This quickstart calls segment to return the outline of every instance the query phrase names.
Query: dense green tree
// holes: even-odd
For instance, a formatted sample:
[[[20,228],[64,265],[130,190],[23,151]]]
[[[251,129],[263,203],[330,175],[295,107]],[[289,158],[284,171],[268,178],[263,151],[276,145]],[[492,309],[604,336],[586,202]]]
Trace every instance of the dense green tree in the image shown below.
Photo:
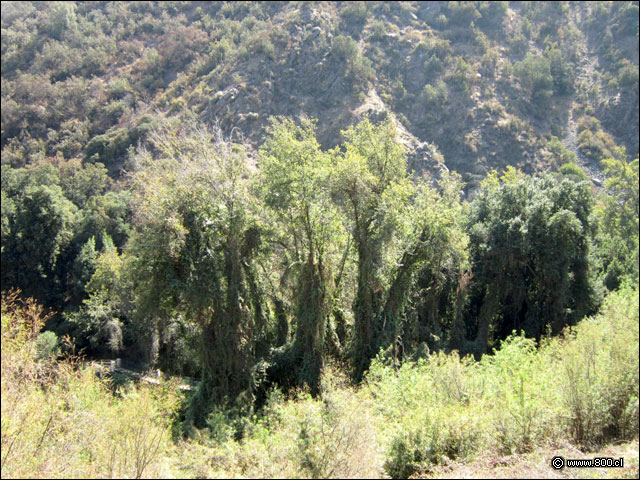
[[[77,299],[81,299],[85,294],[85,287],[91,278],[95,270],[97,255],[95,237],[91,237],[82,247],[74,260],[72,272],[72,284],[71,288],[73,296]]]
[[[447,4],[448,16],[447,18],[449,23],[456,26],[467,27],[482,16],[480,12],[476,8],[475,2],[467,2],[449,1]]]
[[[467,266],[468,237],[464,231],[464,208],[460,201],[462,184],[458,175],[443,173],[435,189],[424,180],[418,183],[411,204],[405,213],[409,225],[403,238],[400,256],[391,273],[391,281],[385,296],[385,302],[380,315],[383,332],[382,346],[392,345],[394,358],[400,358],[406,349],[415,348],[417,343],[427,340],[432,334],[447,335],[438,346],[460,348],[462,314],[460,298],[454,300],[442,310],[439,304],[448,286],[457,285]],[[418,316],[410,314],[412,301],[420,304],[421,311]],[[422,282],[422,292],[418,291],[418,273]]]
[[[86,295],[78,310],[66,310],[65,315],[69,325],[69,330],[74,339],[77,346],[91,353],[102,353],[119,354],[124,346],[124,336],[125,318],[123,304],[126,296],[121,293],[122,286],[120,280],[122,272],[123,260],[110,238],[106,235],[101,253],[95,251],[95,241],[92,237],[81,250],[74,263],[74,290],[81,288],[76,285],[84,279],[80,295]]]
[[[515,329],[537,338],[560,331],[596,309],[603,284],[611,291],[638,282],[638,160],[627,162],[626,151],[638,157],[638,2],[445,2],[435,5],[406,2],[344,2],[334,7],[286,1],[255,5],[248,2],[2,2],[1,225],[2,289],[18,288],[55,311],[45,325],[61,337],[68,333],[88,355],[121,355],[146,366],[202,378],[185,412],[186,424],[216,427],[212,409],[250,413],[272,387],[308,389],[314,395],[323,394],[320,375],[331,359],[350,364],[355,381],[362,380],[376,354],[395,364],[439,349],[484,354]],[[535,179],[510,169],[500,178],[492,172],[477,191],[482,171],[511,162],[534,171],[549,165],[556,172]],[[219,119],[226,133],[250,138],[251,148],[233,144],[216,132],[194,125]],[[470,204],[465,201],[460,177],[438,164],[439,151],[469,179]],[[603,189],[591,184],[578,159],[590,159],[589,178],[599,164],[606,177]],[[57,351],[57,336],[50,331],[40,339],[41,360]],[[320,116],[320,121],[266,118],[276,113]],[[327,150],[341,141],[338,132],[369,110],[371,117],[342,131],[344,143]],[[423,165],[434,177],[407,168],[407,150],[417,168]],[[577,155],[567,149],[573,141],[573,119],[577,119]],[[308,450],[309,429],[304,427],[298,443]]]
[[[128,236],[129,209],[128,204],[129,193],[125,191],[101,193],[114,186],[101,165],[82,165],[77,161],[62,161],[59,157],[55,162],[15,169],[7,165],[3,166],[3,288],[21,288],[50,306],[63,309],[69,301],[75,307],[85,294],[84,287],[92,273],[86,244],[93,238],[95,251],[102,249],[105,235],[114,236],[119,247],[123,246]]]
[[[322,151],[315,137],[315,126],[311,120],[303,119],[298,126],[290,119],[272,119],[267,138],[260,151],[259,165],[260,169],[259,190],[265,204],[273,214],[278,227],[277,238],[285,247],[278,262],[282,262],[283,274],[295,278],[292,285],[293,313],[297,324],[293,343],[284,348],[280,357],[275,359],[274,375],[281,383],[290,384],[293,376],[296,383],[309,385],[313,394],[318,393],[320,374],[326,349],[325,338],[332,301],[332,277],[337,263],[335,259],[340,241],[340,225],[336,210],[331,201],[329,184],[332,162],[330,154]]]
[[[75,28],[76,24],[76,5],[69,2],[53,2],[53,3],[48,13],[48,21],[46,25],[47,31],[54,38],[60,39],[67,30]]]
[[[79,213],[78,223],[76,231],[75,242],[85,242],[92,237],[96,237],[96,245],[98,249],[103,248],[103,241],[105,234],[109,236],[118,248],[123,248],[130,234],[131,209],[130,205],[131,193],[125,189],[121,191],[110,191],[103,195],[91,196],[87,201],[85,206]]]
[[[2,288],[7,289],[11,287],[20,288],[25,294],[35,296],[48,303],[61,304],[64,285],[64,273],[59,270],[62,266],[58,260],[71,243],[77,212],[75,205],[65,198],[60,187],[56,185],[28,185],[20,196],[15,197],[15,213],[8,216],[8,236],[3,239],[2,262]]]
[[[606,191],[600,195],[597,210],[598,216],[601,222],[601,229],[598,236],[598,242],[603,262],[605,285],[612,290],[617,288],[625,278],[633,282],[638,282],[638,239],[639,235],[638,218],[639,193],[638,180],[638,159],[628,162],[622,159],[609,158],[603,161],[604,169],[606,177],[605,186]]]
[[[1,212],[1,235],[2,251],[4,251],[5,240],[8,240],[11,232],[11,226],[12,218],[14,217],[16,208],[14,200],[10,196],[5,193],[4,188],[1,192],[1,200],[0,204]]]
[[[353,348],[354,376],[358,381],[368,367],[370,360],[377,354],[382,334],[379,316],[383,303],[388,280],[385,270],[390,263],[386,257],[387,250],[394,239],[394,232],[402,220],[402,214],[413,191],[413,185],[408,175],[405,151],[397,140],[395,124],[390,120],[376,126],[367,119],[343,132],[345,139],[345,152],[337,159],[334,186],[337,200],[343,211],[357,253],[357,291],[353,307],[354,313],[354,333]]]
[[[370,81],[374,75],[370,60],[361,54],[357,42],[349,36],[341,35],[337,35],[334,39],[331,45],[331,57],[344,72],[344,76],[350,83],[354,91],[359,92],[363,92],[367,91]]]
[[[82,165],[79,160],[66,162],[60,166],[60,183],[64,191],[66,197],[80,208],[83,208],[90,199],[106,193],[110,186],[111,180],[107,174],[107,169],[101,163]]]
[[[551,71],[551,62],[544,56],[538,56],[528,53],[524,59],[514,65],[514,71],[526,96],[527,102],[527,106],[535,115],[542,116],[546,115],[550,104],[551,97],[553,96],[554,78]]]
[[[574,88],[574,71],[570,63],[564,58],[563,53],[556,45],[549,45],[545,51],[545,57],[549,60],[550,72],[553,79],[553,86],[554,94],[564,95],[572,92]]]
[[[581,181],[587,180],[587,176],[583,169],[579,166],[574,163],[570,162],[562,165],[559,170],[564,176],[570,177],[575,179]]]
[[[130,260],[127,264],[129,280],[135,293],[136,320],[151,341],[146,350],[152,351],[153,339],[176,318],[196,326],[200,331],[198,348],[202,379],[198,390],[192,399],[188,418],[200,427],[215,404],[236,405],[244,409],[251,405],[253,386],[252,382],[253,352],[256,323],[254,313],[259,309],[251,290],[253,270],[251,266],[259,240],[252,216],[251,200],[248,192],[247,159],[243,147],[225,142],[218,133],[200,129],[189,132],[167,132],[155,135],[152,140],[156,156],[154,161],[149,154],[141,154],[137,161],[139,170],[134,179],[134,218],[135,230],[127,250]]]
[[[473,279],[471,303],[470,330],[476,330],[476,352],[483,353],[492,343],[492,335],[495,340],[506,337],[512,330],[523,330],[529,336],[539,337],[549,329],[556,335],[566,324],[574,324],[586,314],[593,312],[598,303],[598,291],[594,278],[595,271],[590,250],[595,228],[592,217],[593,197],[587,182],[547,175],[539,178],[525,176],[513,169],[509,169],[500,180],[495,173],[489,176],[473,201],[469,226]]]
[[[414,349],[421,340],[417,330],[430,328],[422,326],[414,304],[420,304],[422,319],[432,323],[439,323],[438,303],[446,285],[456,284],[463,271],[466,260],[466,235],[463,231],[464,215],[459,196],[463,188],[458,176],[442,172],[436,186],[430,186],[430,178],[412,179],[407,168],[405,153],[397,138],[396,128],[391,119],[374,126],[368,119],[344,132],[346,140],[344,152],[336,157],[332,181],[334,196],[343,213],[343,219],[350,231],[356,256],[356,292],[353,305],[354,325],[352,352],[355,379],[359,380],[367,369],[370,361],[381,349],[391,348],[391,355],[399,360],[407,349]],[[460,328],[462,303],[457,302],[449,312],[452,325],[446,326],[448,332]],[[426,284],[422,293],[417,293],[417,278],[421,275]]]

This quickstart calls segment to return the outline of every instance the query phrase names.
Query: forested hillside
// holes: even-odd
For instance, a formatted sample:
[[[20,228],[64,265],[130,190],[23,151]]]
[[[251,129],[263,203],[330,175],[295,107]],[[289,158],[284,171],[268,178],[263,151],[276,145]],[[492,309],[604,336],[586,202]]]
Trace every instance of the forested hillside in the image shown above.
[[[2,476],[263,476],[320,477],[440,475],[450,463],[564,448],[594,451],[616,442],[636,442],[636,456],[626,474],[637,477],[638,388],[638,104],[638,2],[2,2]],[[109,372],[97,367],[98,360],[114,361]],[[96,441],[89,447],[78,440],[87,434]]]

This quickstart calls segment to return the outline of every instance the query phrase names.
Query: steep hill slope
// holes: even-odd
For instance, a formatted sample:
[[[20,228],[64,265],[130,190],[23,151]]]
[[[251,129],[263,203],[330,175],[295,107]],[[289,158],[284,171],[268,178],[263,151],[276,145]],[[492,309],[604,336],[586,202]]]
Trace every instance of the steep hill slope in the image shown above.
[[[466,181],[475,184],[488,170],[514,164],[530,172],[557,166],[567,160],[567,149],[581,152],[578,158],[595,171],[601,157],[625,154],[615,148],[625,146],[629,157],[638,153],[638,2],[575,2],[567,3],[507,2],[275,2],[263,3],[241,2],[202,4],[195,2],[134,3],[106,2],[4,2],[2,12],[2,163],[20,166],[60,155],[105,163],[114,176],[125,166],[128,148],[144,140],[146,132],[159,122],[201,121],[220,124],[226,132],[247,139],[255,148],[261,143],[269,115],[317,117],[320,138],[326,147],[340,143],[340,131],[365,114],[394,117],[417,169],[435,170],[441,162],[462,173]],[[561,149],[553,136],[566,140]]]

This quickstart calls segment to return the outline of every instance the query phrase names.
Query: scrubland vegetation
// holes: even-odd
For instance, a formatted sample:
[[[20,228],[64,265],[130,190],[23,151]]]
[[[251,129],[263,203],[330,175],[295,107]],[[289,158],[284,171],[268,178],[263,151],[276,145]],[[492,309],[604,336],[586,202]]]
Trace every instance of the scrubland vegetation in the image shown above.
[[[587,455],[628,442],[637,451],[616,474],[638,477],[638,7],[636,2],[404,2],[198,3],[184,2],[7,2],[2,8],[2,415],[1,470],[3,477],[418,477],[456,472],[455,467],[494,458],[492,465],[565,449]]]
[[[396,478],[429,473],[432,466],[470,460],[488,453],[503,455],[528,452],[537,447],[560,448],[568,442],[590,452],[607,442],[638,439],[638,290],[626,287],[608,297],[601,313],[536,346],[534,341],[519,335],[509,336],[494,353],[478,361],[440,352],[394,367],[380,358],[374,361],[364,383],[355,388],[334,365],[324,368],[321,385],[322,398],[313,399],[306,390],[290,393],[287,399],[279,389],[270,390],[263,410],[245,419],[230,417],[223,409],[210,412],[205,429],[198,430],[188,442],[175,432],[181,400],[175,382],[168,381],[161,386],[114,386],[110,380],[99,380],[92,369],[73,356],[62,358],[43,350],[39,340],[43,311],[33,303],[3,298],[2,335],[2,477],[115,477],[336,477],[389,476]],[[637,459],[628,458],[623,476],[637,477]]]

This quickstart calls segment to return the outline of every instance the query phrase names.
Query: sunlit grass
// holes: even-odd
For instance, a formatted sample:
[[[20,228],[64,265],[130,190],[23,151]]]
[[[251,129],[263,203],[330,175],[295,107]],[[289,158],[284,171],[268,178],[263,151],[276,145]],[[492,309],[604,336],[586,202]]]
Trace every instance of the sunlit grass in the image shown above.
[[[585,320],[559,338],[545,339],[540,346],[517,334],[505,340],[498,351],[478,362],[452,354],[436,353],[416,362],[408,362],[398,368],[375,360],[363,384],[355,389],[337,368],[328,367],[323,374],[321,398],[314,399],[304,390],[285,396],[276,389],[270,392],[265,408],[251,418],[239,418],[224,411],[213,411],[205,429],[191,431],[188,440],[171,436],[179,401],[176,385],[130,388],[117,390],[72,358],[38,360],[37,337],[41,312],[31,303],[22,309],[2,310],[2,477],[343,477],[407,476],[437,471],[442,465],[461,464],[494,455],[526,454],[561,443],[588,451],[616,441],[637,439],[638,424],[638,291],[627,289],[611,295],[599,316]]]

